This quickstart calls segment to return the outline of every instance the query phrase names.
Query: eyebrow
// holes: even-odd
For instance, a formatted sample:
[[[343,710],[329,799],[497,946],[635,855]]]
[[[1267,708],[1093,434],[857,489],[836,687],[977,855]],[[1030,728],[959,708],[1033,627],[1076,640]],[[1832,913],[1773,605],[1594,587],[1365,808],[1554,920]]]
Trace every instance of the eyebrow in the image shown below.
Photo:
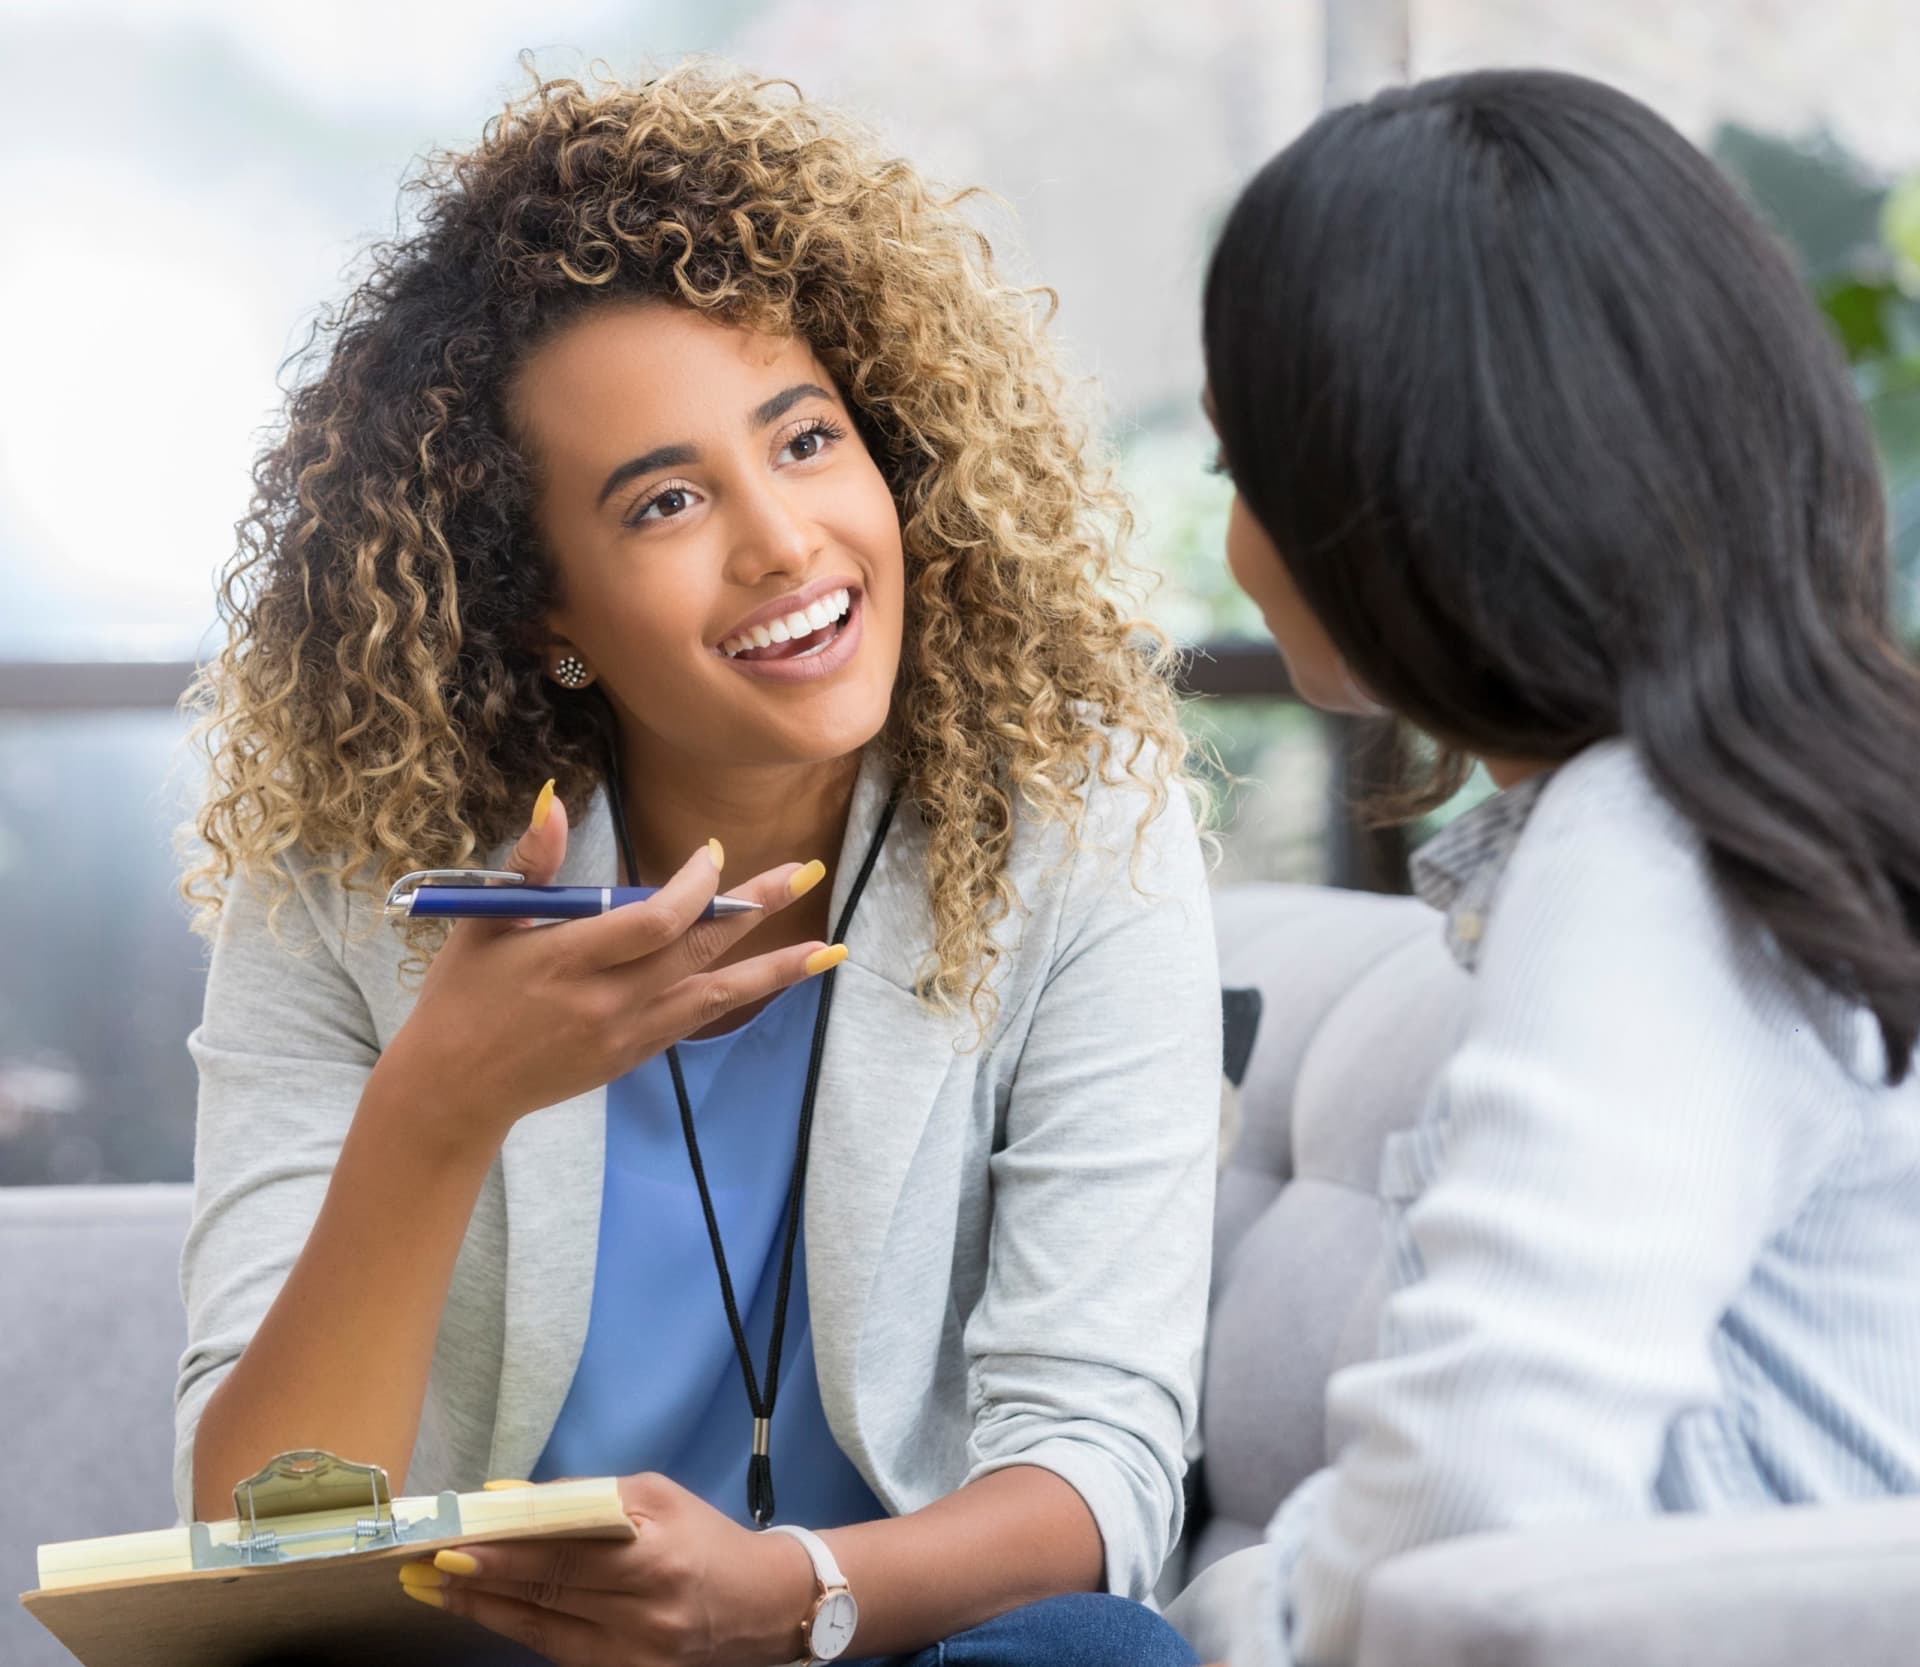
[[[699,461],[699,450],[689,443],[676,443],[659,447],[620,464],[607,477],[596,500],[596,509],[604,505],[609,496],[630,480],[666,468],[688,465]],[[810,397],[831,400],[833,396],[822,386],[810,382],[794,385],[771,397],[753,410],[749,418],[755,428],[763,428],[778,419],[798,403]]]
[[[596,509],[603,506],[609,496],[628,481],[664,468],[686,465],[698,461],[698,448],[682,443],[659,447],[619,465],[607,477],[596,500]]]
[[[752,414],[752,421],[756,427],[764,427],[776,420],[804,398],[813,397],[830,400],[832,397],[825,388],[810,382],[795,385],[774,396],[756,408]]]

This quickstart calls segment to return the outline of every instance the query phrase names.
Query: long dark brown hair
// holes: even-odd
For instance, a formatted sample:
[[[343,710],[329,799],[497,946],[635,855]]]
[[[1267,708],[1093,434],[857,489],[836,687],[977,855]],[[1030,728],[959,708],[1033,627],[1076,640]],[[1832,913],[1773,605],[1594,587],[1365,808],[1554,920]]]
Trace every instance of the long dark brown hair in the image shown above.
[[[1396,90],[1324,116],[1253,179],[1226,222],[1205,287],[1205,362],[1226,461],[1245,503],[1274,541],[1298,589],[1356,673],[1390,707],[1451,750],[1560,760],[1607,736],[1628,737],[1662,793],[1698,831],[1716,874],[1789,955],[1878,1018],[1892,1082],[1905,1077],[1920,1029],[1920,682],[1891,625],[1884,496],[1871,437],[1836,346],[1787,257],[1711,163],[1657,115],[1615,90],[1565,74],[1488,71]]]

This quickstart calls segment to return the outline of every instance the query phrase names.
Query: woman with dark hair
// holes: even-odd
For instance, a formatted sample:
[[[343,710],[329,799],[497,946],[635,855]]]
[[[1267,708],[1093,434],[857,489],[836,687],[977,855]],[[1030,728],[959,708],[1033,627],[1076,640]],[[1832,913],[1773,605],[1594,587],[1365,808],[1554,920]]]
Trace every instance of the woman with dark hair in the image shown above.
[[[215,943],[201,1029],[195,1214],[182,1265],[190,1332],[177,1386],[176,1500],[187,1516],[227,1517],[235,1485],[285,1449],[320,1447],[387,1470],[397,1492],[619,1475],[631,1544],[485,1544],[398,1569],[422,1643],[473,1660],[478,1624],[563,1666],[896,1658],[977,1663],[1190,1663],[1189,1649],[1144,1603],[1179,1527],[1207,1282],[1221,1028],[1210,911],[1170,680],[1108,585],[1126,513],[1083,445],[1029,294],[1001,284],[968,221],[857,128],[778,85],[695,65],[638,85],[543,83],[418,180],[418,214],[332,321],[268,451],[225,590],[230,637],[200,688],[211,771],[188,888]],[[657,885],[658,895],[561,924],[385,917],[381,900],[409,871],[476,866],[591,889]],[[723,886],[757,912],[705,918]]]
[[[1920,996],[1920,684],[1891,627],[1883,497],[1869,434],[1836,350],[1787,261],[1714,168],[1663,121],[1619,92],[1561,74],[1481,73],[1400,90],[1325,116],[1254,178],[1225,224],[1205,289],[1207,401],[1236,490],[1228,557],[1273,630],[1303,696],[1330,711],[1392,713],[1429,741],[1428,804],[1447,796],[1476,757],[1502,790],[1418,853],[1415,878],[1476,981],[1465,1032],[1420,1117],[1382,1156],[1393,1254],[1378,1357],[1331,1380],[1328,1422],[1349,1434],[1336,1462],[1285,1501],[1261,1546],[1205,1574],[1175,1612],[1198,1642],[1236,1664],[1350,1659],[1368,1572],[1419,1543],[1478,1531],[1661,1511],[1725,1511],[1920,1489],[1920,1094],[1912,1072]]]

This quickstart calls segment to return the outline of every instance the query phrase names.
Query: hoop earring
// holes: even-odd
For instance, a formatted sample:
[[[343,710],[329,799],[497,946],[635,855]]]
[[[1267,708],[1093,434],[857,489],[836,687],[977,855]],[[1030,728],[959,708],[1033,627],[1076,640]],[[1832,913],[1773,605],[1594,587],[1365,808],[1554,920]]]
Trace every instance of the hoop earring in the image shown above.
[[[586,685],[589,679],[586,663],[577,655],[569,654],[561,659],[553,669],[554,679],[569,690],[576,690]]]

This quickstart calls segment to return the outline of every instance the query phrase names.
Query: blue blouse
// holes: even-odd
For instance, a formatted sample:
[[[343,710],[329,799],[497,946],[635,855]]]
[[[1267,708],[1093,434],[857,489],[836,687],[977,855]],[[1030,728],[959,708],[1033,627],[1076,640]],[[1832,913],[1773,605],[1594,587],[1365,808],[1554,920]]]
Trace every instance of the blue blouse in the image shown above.
[[[566,1400],[531,1480],[657,1471],[748,1526],[745,1477],[753,1424],[666,1059],[660,1055],[608,1086],[605,1165],[595,1280],[587,1338]],[[820,986],[811,978],[788,990],[733,1032],[678,1046],[704,1167],[757,1376],[765,1371],[784,1237],[784,1217]],[[826,1425],[816,1378],[806,1286],[803,1235],[796,1252],[770,1445],[779,1519],[824,1529],[887,1515]]]

